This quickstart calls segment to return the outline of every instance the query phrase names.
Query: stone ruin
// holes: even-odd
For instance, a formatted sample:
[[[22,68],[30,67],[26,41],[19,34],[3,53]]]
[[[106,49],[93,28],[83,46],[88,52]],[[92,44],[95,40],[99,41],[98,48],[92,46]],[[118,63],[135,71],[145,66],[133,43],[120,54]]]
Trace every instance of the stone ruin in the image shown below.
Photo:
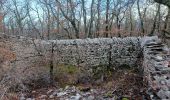
[[[170,59],[169,50],[167,46],[160,41],[157,36],[149,37],[138,37],[116,38],[117,37],[111,38],[106,38],[84,39],[60,40],[43,40],[27,38],[19,36],[18,37],[14,36],[8,36],[4,34],[0,34],[0,43],[11,44],[10,49],[15,56],[13,60],[6,60],[1,65],[8,66],[18,68],[25,70],[29,67],[37,63],[41,64],[40,60],[49,63],[49,61],[52,61],[54,65],[63,64],[68,64],[85,67],[89,68],[93,66],[106,65],[116,65],[114,66],[128,65],[132,67],[136,67],[140,63],[142,63],[141,68],[143,72],[144,82],[146,82],[148,89],[147,93],[151,99],[170,99]],[[4,48],[1,45],[0,48]],[[19,73],[18,71],[14,73]],[[43,67],[43,62],[42,65]]]

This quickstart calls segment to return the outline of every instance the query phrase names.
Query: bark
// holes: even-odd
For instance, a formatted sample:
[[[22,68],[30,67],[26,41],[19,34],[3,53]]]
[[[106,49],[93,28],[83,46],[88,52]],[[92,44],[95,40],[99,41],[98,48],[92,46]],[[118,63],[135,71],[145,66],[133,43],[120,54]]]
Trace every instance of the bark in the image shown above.
[[[153,36],[155,31],[157,20],[157,18],[159,14],[160,8],[160,3],[158,6],[158,9],[156,13],[156,17],[155,15],[153,26],[150,34],[149,35],[149,36]]]
[[[96,37],[99,37],[100,29],[100,24],[101,16],[100,12],[101,0],[98,0],[97,7],[97,19],[96,32]]]
[[[93,13],[94,13],[93,10],[94,6],[93,8],[94,4],[94,0],[92,0],[91,7],[91,13],[90,17],[91,15],[89,27],[89,32],[88,37],[91,38],[92,38],[92,35],[93,23],[94,18]]]
[[[133,27],[133,23],[132,14],[132,10],[130,6],[130,37],[132,35]]]
[[[110,0],[107,0],[106,5],[106,17],[105,26],[106,24],[105,31],[105,37],[106,37],[110,36],[108,35],[109,31],[108,33],[109,29],[109,12]]]
[[[144,24],[144,23],[141,12],[140,13],[140,8],[139,1],[141,0],[137,0],[137,4],[138,12],[140,20],[140,25],[142,34],[143,33],[145,33]]]
[[[82,5],[83,15],[84,29],[85,35],[86,33],[87,34],[88,30],[87,29],[87,20],[86,16],[87,18],[85,5],[85,0],[80,0],[82,1]],[[87,36],[87,35],[86,35],[86,36]]]

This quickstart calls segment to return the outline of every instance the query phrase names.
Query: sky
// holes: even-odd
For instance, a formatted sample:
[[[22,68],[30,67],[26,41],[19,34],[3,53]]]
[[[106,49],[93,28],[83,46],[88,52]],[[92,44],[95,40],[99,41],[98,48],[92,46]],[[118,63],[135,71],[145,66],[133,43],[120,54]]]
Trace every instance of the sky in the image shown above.
[[[155,9],[156,11],[155,6],[155,4],[151,5],[149,5],[147,11],[147,16],[151,16],[155,15]],[[41,7],[40,9],[40,7],[36,2],[36,0],[30,0],[32,1],[29,0],[31,2],[31,6],[32,6],[34,10],[36,7],[39,8],[39,12],[42,16],[43,12]],[[136,3],[134,7],[133,5],[133,15],[136,15],[134,16],[136,20],[137,18],[138,20],[138,14],[136,5]],[[87,2],[85,3],[87,3],[86,7],[89,8],[86,10],[89,10],[89,11],[86,12],[90,12],[90,11],[90,7],[91,3],[92,0],[87,0]],[[35,21],[37,17],[37,13],[34,11],[32,11],[31,14],[35,19]],[[166,12],[167,13],[165,9],[167,8],[163,6],[160,8],[162,9],[162,13],[165,13],[166,16]],[[23,2],[28,0],[17,0],[17,1],[21,3],[18,5],[22,5],[22,3],[25,3]],[[88,18],[90,18],[90,13],[86,13],[88,14],[87,17]],[[145,7],[147,5],[141,5],[141,7]]]

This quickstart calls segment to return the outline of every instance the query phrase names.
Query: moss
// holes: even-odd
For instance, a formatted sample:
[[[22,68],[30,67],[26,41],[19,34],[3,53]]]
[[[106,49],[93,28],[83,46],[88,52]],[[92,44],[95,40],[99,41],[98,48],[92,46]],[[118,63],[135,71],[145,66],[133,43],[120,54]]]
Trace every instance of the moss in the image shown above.
[[[72,65],[60,64],[62,65],[57,65],[54,69],[54,77],[57,82],[62,86],[69,85],[73,85],[77,83],[79,72],[80,74],[80,70],[79,67]]]
[[[130,100],[128,98],[124,97],[123,96],[122,100]]]
[[[64,65],[58,65],[56,68],[57,73],[58,72],[62,72],[68,74],[73,74],[77,73],[79,69],[78,68],[77,66],[71,65],[66,65],[62,64]]]
[[[113,96],[113,95],[112,91],[110,91],[105,94],[104,95],[105,98],[112,98]]]
[[[112,76],[113,70],[107,68],[109,67],[106,65],[100,65],[98,66],[94,66],[92,70],[93,70],[92,75],[93,73],[93,78],[97,80],[98,79],[99,79],[104,76],[104,77],[108,77]]]

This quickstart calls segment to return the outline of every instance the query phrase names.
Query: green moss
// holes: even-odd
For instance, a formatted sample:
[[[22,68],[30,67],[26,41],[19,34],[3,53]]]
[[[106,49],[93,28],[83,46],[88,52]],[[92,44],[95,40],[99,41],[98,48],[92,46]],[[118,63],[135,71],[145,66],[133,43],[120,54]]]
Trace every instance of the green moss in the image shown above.
[[[56,68],[55,68],[57,73],[61,73],[70,74],[76,74],[79,70],[77,66],[71,65],[63,65],[65,64],[56,66]]]
[[[75,85],[77,82],[80,71],[79,67],[72,65],[61,64],[54,67],[54,75],[55,79],[59,84],[59,85],[63,86],[68,85]]]
[[[95,66],[92,68],[93,72],[92,72],[94,80],[95,79],[99,79],[103,76],[106,77],[110,77],[112,75],[113,71],[110,69],[108,69],[108,65],[97,65],[99,66]]]
[[[128,98],[124,97],[123,96],[122,100],[130,100]]]
[[[112,98],[113,96],[113,95],[112,91],[110,91],[105,94],[104,95],[105,98]]]

